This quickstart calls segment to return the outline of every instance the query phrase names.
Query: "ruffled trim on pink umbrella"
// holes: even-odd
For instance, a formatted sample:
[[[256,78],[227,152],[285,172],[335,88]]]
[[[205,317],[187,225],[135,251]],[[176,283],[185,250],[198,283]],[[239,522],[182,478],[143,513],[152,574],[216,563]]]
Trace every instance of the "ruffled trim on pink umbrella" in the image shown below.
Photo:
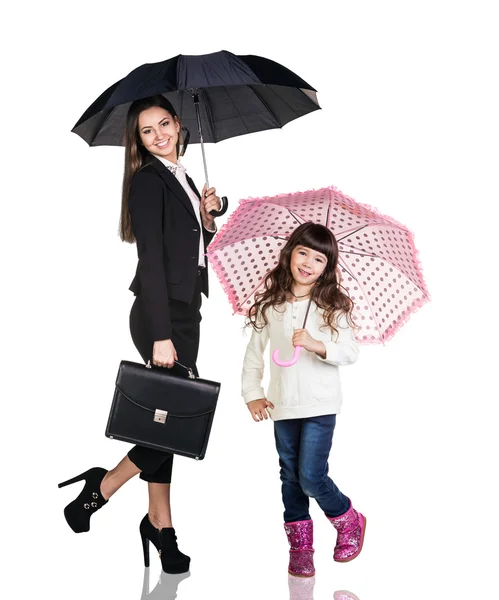
[[[209,253],[206,254],[212,266],[224,291],[227,295],[233,309],[233,315],[239,315],[246,316],[248,310],[239,311],[236,300],[235,292],[231,289],[229,284],[226,280],[221,267],[216,263],[216,259],[214,257],[212,258]],[[217,250],[213,251],[217,253]]]
[[[413,305],[405,316],[399,318],[394,326],[384,334],[386,338],[382,339],[380,338],[363,340],[356,335],[356,339],[359,344],[366,345],[384,345],[393,338],[397,331],[403,327],[410,319],[412,315],[419,311],[420,308],[430,301],[430,297],[428,296],[425,298],[414,301]]]

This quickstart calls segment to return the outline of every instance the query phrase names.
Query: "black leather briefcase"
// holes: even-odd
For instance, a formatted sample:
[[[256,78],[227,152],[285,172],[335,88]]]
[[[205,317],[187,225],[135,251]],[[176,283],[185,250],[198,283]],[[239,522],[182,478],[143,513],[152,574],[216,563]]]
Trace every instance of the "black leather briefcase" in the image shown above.
[[[145,365],[123,360],[119,367],[114,396],[106,430],[107,437],[200,460],[204,459],[220,389],[220,383],[195,377],[191,369],[187,369],[190,377],[182,377],[162,368],[149,368]]]

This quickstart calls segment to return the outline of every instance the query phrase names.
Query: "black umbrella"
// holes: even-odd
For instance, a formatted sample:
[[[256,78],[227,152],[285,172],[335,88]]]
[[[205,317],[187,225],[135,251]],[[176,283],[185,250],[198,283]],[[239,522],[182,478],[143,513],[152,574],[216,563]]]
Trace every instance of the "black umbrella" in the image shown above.
[[[90,146],[109,145],[124,145],[124,135],[128,108],[133,101],[155,95],[162,94],[172,103],[183,124],[190,132],[190,142],[201,143],[207,188],[209,184],[203,142],[216,142],[241,135],[281,127],[293,120],[320,108],[314,88],[284,66],[265,58],[251,55],[237,56],[225,50],[211,54],[195,56],[180,55],[162,62],[142,65],[106,90],[84,113],[72,130],[86,141]],[[223,214],[228,207],[225,199],[223,209],[217,215]]]

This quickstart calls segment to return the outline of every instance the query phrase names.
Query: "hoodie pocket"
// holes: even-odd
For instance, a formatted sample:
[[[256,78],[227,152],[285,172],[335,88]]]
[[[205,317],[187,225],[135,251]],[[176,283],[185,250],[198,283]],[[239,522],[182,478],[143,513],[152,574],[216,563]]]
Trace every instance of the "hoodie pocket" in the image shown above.
[[[329,378],[320,378],[322,379],[317,379],[311,382],[311,391],[313,398],[318,400],[322,402],[331,401],[333,398],[333,387]]]

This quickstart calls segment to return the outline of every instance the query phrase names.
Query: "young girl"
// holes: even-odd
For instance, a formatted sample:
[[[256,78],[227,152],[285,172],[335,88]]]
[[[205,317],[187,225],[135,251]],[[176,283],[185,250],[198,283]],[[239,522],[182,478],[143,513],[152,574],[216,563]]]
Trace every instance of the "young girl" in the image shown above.
[[[266,277],[263,292],[258,294],[249,312],[248,324],[254,328],[245,354],[242,376],[242,394],[255,422],[272,417],[279,461],[284,511],[284,526],[290,547],[289,573],[298,576],[313,576],[315,572],[313,561],[313,525],[309,512],[309,498],[314,498],[338,533],[334,556],[337,562],[351,561],[362,549],[366,518],[354,509],[349,498],[342,493],[328,475],[328,461],[336,419],[342,401],[338,367],[354,363],[358,356],[358,346],[354,338],[351,317],[353,303],[341,289],[338,279],[338,245],[331,231],[320,224],[304,223],[295,230],[281,251],[279,263]],[[269,339],[271,355],[277,348],[282,358],[289,358],[297,345],[303,348],[297,363],[290,367],[281,367],[271,361],[271,375],[267,398],[261,386],[264,364],[263,355]],[[302,326],[308,309],[306,327]]]

